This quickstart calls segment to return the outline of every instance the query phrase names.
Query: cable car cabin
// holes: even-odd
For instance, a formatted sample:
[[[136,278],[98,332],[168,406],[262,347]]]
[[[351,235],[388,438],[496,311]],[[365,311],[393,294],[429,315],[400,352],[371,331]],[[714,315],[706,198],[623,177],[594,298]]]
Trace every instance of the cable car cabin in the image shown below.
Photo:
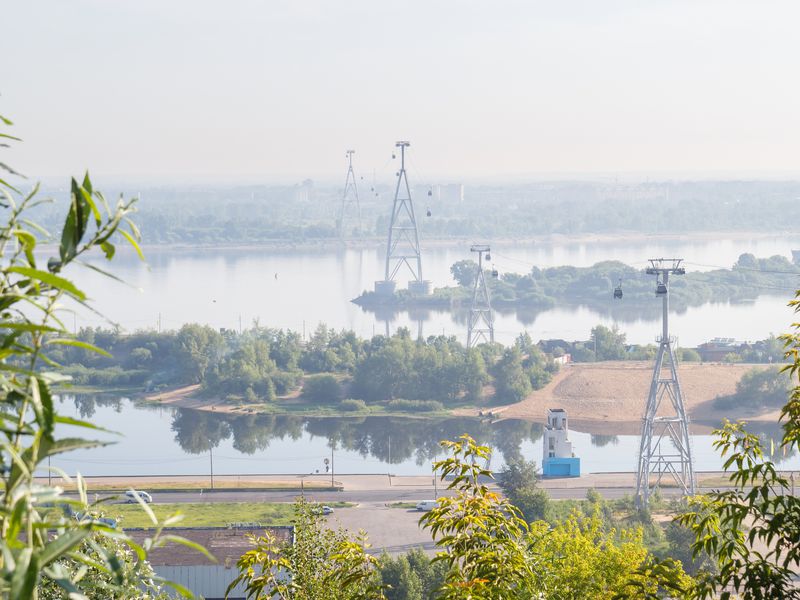
[[[497,270],[495,269],[494,268],[491,272],[491,276],[496,279],[499,277],[499,274]]]
[[[667,294],[667,286],[663,282],[659,282],[657,285],[656,290],[656,295],[658,296],[662,296]]]
[[[485,258],[487,261],[491,261],[491,257],[490,253],[487,252],[485,256]]]
[[[622,290],[619,286],[615,288],[613,295],[615,299],[622,299],[623,295],[623,291]]]
[[[427,217],[431,217],[432,215],[431,211],[432,210],[428,209],[426,215],[427,213]]]

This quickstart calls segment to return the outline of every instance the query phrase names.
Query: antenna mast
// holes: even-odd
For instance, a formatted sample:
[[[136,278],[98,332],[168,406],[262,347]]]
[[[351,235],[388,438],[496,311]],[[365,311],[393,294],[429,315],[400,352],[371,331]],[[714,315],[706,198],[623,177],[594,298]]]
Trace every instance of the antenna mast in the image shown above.
[[[385,279],[375,283],[376,292],[389,295],[393,293],[396,285],[395,279],[404,265],[410,272],[409,291],[416,295],[427,295],[430,290],[430,282],[423,280],[421,254],[418,229],[405,167],[405,149],[411,145],[409,141],[398,141],[395,146],[400,149],[400,168],[397,172],[397,181],[389,229],[385,267]]]
[[[696,486],[693,467],[693,461],[688,416],[685,409],[680,383],[678,379],[674,340],[669,334],[669,275],[684,275],[686,270],[681,266],[682,259],[662,259],[649,259],[650,265],[646,270],[647,274],[656,276],[656,296],[662,298],[662,335],[655,340],[659,343],[647,404],[643,418],[643,425],[640,443],[636,498],[638,507],[646,507],[651,494],[659,485],[665,474],[669,474],[682,489],[684,494],[694,494]],[[666,359],[668,363],[668,372],[662,376]],[[669,399],[669,403],[662,403],[665,398]]]
[[[357,226],[359,232],[361,228],[361,212],[357,186],[352,163],[352,157],[356,150],[350,149],[345,152],[348,160],[348,168],[344,190],[338,218],[337,219],[337,230],[340,237],[344,237],[344,225],[346,213],[348,206],[355,202],[358,217]]]
[[[478,264],[473,289],[473,296],[468,319],[467,349],[482,343],[494,343],[493,314],[490,302],[490,298],[483,267],[483,259],[485,253],[487,260],[490,260],[490,247],[486,245],[474,245],[470,247],[470,251],[478,254]]]

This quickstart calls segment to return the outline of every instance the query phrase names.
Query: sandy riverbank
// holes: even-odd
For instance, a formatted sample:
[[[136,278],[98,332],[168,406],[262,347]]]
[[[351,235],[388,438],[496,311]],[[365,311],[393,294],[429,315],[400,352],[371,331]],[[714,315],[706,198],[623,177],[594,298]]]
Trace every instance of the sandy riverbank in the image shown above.
[[[617,434],[638,433],[641,426],[641,418],[652,378],[653,362],[625,361],[610,362],[573,364],[562,369],[545,388],[536,391],[519,403],[491,409],[493,413],[503,419],[512,418],[544,422],[548,407],[566,409],[573,426],[592,434],[601,424],[606,434],[610,423]],[[725,418],[753,421],[777,422],[779,410],[749,410],[745,408],[734,413],[713,408],[713,401],[716,397],[733,393],[742,375],[752,368],[766,368],[766,365],[706,363],[682,363],[678,371],[685,402],[695,433],[708,432]],[[456,412],[463,415],[476,415],[478,411],[465,410]]]

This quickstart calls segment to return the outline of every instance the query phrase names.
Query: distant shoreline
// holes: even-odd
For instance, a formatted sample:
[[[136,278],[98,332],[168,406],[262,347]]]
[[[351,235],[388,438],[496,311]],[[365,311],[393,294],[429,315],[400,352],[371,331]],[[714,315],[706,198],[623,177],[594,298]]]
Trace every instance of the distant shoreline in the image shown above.
[[[785,236],[800,236],[800,231],[727,231],[705,231],[662,233],[645,233],[630,231],[625,231],[610,233],[552,234],[519,238],[510,238],[488,239],[479,237],[425,238],[423,229],[421,243],[423,251],[427,248],[452,248],[464,246],[478,242],[491,244],[497,247],[524,246],[538,245],[547,246],[572,243],[579,244],[592,243],[603,244],[619,242],[633,242],[737,240],[764,239]],[[322,238],[298,241],[280,240],[266,240],[262,242],[241,244],[237,243],[219,243],[201,244],[179,243],[147,243],[146,237],[142,244],[146,259],[148,251],[168,251],[172,252],[205,250],[212,251],[303,250],[329,251],[334,250],[381,248],[387,243],[385,237],[374,237],[346,240]],[[52,252],[57,251],[58,245],[54,243],[39,245],[39,251]],[[118,252],[135,252],[125,244],[119,244]]]

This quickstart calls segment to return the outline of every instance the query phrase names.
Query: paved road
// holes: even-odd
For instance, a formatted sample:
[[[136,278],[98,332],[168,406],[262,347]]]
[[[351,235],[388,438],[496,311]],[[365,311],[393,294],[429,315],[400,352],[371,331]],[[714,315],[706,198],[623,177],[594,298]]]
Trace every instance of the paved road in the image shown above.
[[[260,491],[242,489],[244,490],[174,492],[158,491],[151,492],[155,502],[160,503],[258,502],[293,502],[300,494],[296,491]],[[309,492],[304,495],[315,502],[342,502],[365,503],[416,502],[434,497],[433,489],[404,489],[399,487],[379,490],[359,490],[336,492]],[[589,489],[594,489],[607,499],[618,499],[634,493],[633,489],[619,487],[605,488],[577,487],[573,488],[552,488],[547,490],[552,499],[584,499]],[[680,491],[676,488],[663,488],[662,493],[666,496],[677,496]],[[439,491],[439,495],[447,495],[447,491]],[[105,497],[107,493],[100,496]]]

